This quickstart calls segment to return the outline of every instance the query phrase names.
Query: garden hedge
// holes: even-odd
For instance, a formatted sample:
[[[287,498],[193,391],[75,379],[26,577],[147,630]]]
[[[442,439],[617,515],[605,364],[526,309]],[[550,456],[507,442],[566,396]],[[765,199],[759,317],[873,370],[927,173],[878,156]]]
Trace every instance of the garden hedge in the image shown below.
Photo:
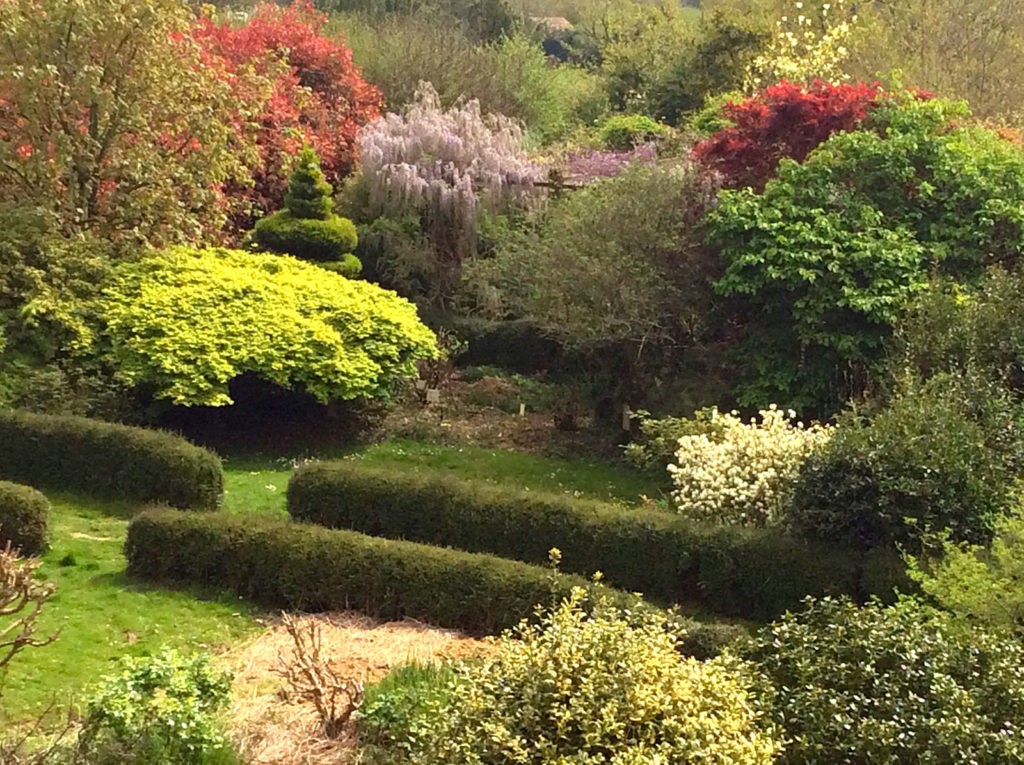
[[[409,617],[478,634],[493,634],[535,614],[536,605],[551,602],[553,595],[564,596],[572,586],[595,586],[580,577],[553,573],[550,569],[492,556],[369,536],[352,531],[336,530],[274,518],[217,513],[203,514],[158,508],[142,512],[130,522],[125,549],[129,574],[161,582],[175,582],[229,590],[266,606],[311,611],[354,609],[386,619]],[[688,635],[682,649],[704,659],[743,631],[737,626],[681,620]],[[636,596],[600,586],[623,608],[652,608]]]
[[[18,411],[0,412],[0,478],[41,487],[78,492],[105,498],[161,503],[176,507],[200,510],[214,510],[219,506],[223,493],[223,475],[220,459],[214,454],[170,433],[91,420],[79,417],[43,415]]]
[[[47,549],[47,537],[50,503],[42,493],[28,486],[0,480],[0,549],[9,544],[23,555],[29,556],[38,555]]]
[[[353,529],[373,535],[453,547],[468,551],[494,554],[530,563],[543,563],[551,546],[562,550],[562,569],[587,576],[598,570],[612,586],[639,592],[659,603],[695,604],[719,614],[764,620],[795,608],[806,595],[849,595],[861,601],[872,595],[890,596],[896,587],[908,588],[902,563],[896,554],[879,551],[862,552],[801,541],[779,531],[695,524],[673,514],[651,510],[638,510],[561,495],[538,493],[439,476],[425,476],[342,461],[307,465],[294,473],[288,485],[288,509],[293,518],[335,528]]]

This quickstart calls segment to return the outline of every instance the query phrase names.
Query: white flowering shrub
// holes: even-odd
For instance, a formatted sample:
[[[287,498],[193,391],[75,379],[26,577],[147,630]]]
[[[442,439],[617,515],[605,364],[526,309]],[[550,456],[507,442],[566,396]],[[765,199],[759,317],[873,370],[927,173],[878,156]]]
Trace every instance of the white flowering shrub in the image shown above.
[[[444,260],[442,278],[456,274],[461,261],[475,254],[477,226],[482,211],[503,211],[537,194],[536,182],[542,180],[542,169],[531,161],[523,145],[523,131],[517,122],[499,114],[482,114],[478,100],[443,110],[436,90],[428,83],[422,83],[405,114],[390,113],[367,126],[360,135],[361,176],[365,185],[365,216],[397,219],[412,215],[418,217],[424,233],[431,239],[437,257]]]
[[[839,0],[818,4],[797,0],[791,13],[784,16],[777,22],[771,41],[762,53],[753,60],[746,73],[745,86],[749,93],[785,80],[793,83],[806,84],[816,79],[835,84],[847,81],[850,77],[844,69],[858,24],[858,16],[845,8],[845,0]]]
[[[707,432],[680,437],[675,463],[667,467],[676,489],[672,493],[673,505],[679,513],[695,520],[761,527],[776,524],[780,521],[802,462],[830,438],[833,429],[816,424],[808,426],[795,421],[795,412],[781,410],[772,405],[748,422],[742,421],[735,412],[724,414],[715,409],[710,412],[710,426]]]

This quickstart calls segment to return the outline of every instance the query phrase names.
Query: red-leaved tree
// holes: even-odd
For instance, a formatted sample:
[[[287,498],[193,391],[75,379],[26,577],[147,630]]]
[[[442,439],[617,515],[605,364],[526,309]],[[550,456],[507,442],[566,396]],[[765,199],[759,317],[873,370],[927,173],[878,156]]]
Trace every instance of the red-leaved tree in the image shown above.
[[[260,165],[254,173],[255,187],[234,191],[250,198],[249,210],[234,221],[239,227],[247,227],[258,215],[281,207],[289,179],[285,158],[298,153],[304,144],[310,144],[321,158],[325,178],[335,187],[354,166],[357,134],[362,126],[379,116],[383,97],[378,89],[364,80],[343,40],[326,37],[323,31],[326,17],[304,1],[283,8],[268,2],[254,7],[244,24],[217,23],[206,15],[198,20],[193,36],[211,53],[226,60],[236,73],[252,68],[273,80],[273,94],[260,115],[260,128],[257,140],[261,157]]]
[[[693,157],[722,173],[724,188],[752,187],[759,192],[776,173],[781,159],[788,158],[801,162],[818,146],[835,133],[858,129],[871,111],[885,95],[880,83],[832,84],[818,80],[806,87],[784,81],[740,102],[729,102],[724,107],[724,115],[733,125],[716,132],[695,147]]]

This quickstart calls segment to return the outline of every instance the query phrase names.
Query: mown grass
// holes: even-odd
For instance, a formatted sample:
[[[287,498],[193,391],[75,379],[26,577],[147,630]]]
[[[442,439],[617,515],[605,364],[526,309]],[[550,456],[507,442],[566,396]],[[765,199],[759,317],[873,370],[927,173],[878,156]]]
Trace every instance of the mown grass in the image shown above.
[[[366,464],[417,473],[447,474],[462,478],[498,484],[509,484],[538,491],[572,493],[589,498],[639,504],[641,495],[657,495],[657,488],[649,477],[627,467],[585,460],[565,460],[524,453],[465,446],[461,447],[445,446],[405,440],[397,440],[367,446],[360,450],[317,455],[321,459],[340,458],[360,460]],[[245,512],[285,514],[285,492],[291,471],[303,458],[299,457],[295,460],[226,459],[226,509],[230,512]]]
[[[136,506],[47,493],[53,504],[51,523],[52,548],[42,559],[40,576],[57,584],[57,595],[48,603],[40,620],[40,634],[60,630],[59,639],[50,646],[25,650],[12,664],[2,683],[2,705],[12,720],[34,715],[54,701],[61,708],[81,701],[83,690],[113,669],[113,662],[121,655],[149,653],[163,645],[215,651],[237,641],[258,628],[253,607],[232,597],[204,597],[194,592],[168,590],[132,581],[125,574],[123,546],[129,519],[138,510]],[[561,460],[532,455],[471,447],[446,447],[410,441],[395,441],[368,446],[360,450],[323,455],[362,460],[368,464],[418,472],[440,472],[471,479],[512,484],[540,491],[575,492],[588,497],[634,502],[649,488],[648,479],[626,468],[593,462]],[[226,484],[225,509],[229,512],[285,515],[285,491],[294,460],[225,458]]]
[[[191,650],[202,649],[217,650],[256,630],[253,607],[232,597],[204,599],[194,592],[168,590],[131,581],[126,577],[123,547],[128,521],[137,507],[49,493],[53,508],[51,518],[52,549],[41,558],[40,577],[57,584],[56,595],[46,604],[39,621],[39,635],[48,635],[59,629],[59,638],[49,646],[26,649],[14,660],[2,682],[2,705],[12,721],[40,713],[53,703],[57,709],[81,703],[83,691],[102,676],[111,672],[118,656],[147,654],[164,645]]]

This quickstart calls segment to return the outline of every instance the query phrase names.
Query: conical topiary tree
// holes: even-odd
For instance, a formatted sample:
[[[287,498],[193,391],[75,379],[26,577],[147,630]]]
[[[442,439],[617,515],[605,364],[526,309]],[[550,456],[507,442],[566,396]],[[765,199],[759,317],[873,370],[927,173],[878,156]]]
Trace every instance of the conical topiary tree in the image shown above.
[[[320,161],[314,150],[307,144],[298,155],[293,171],[290,176],[288,189],[284,199],[285,207],[294,218],[326,220],[330,217],[333,207],[331,196],[333,192],[331,185],[326,181],[320,165]]]
[[[260,250],[291,255],[302,259],[312,261],[323,267],[349,277],[357,276],[361,270],[361,262],[352,253],[357,243],[356,227],[349,219],[333,214],[332,187],[325,180],[317,153],[306,145],[295,160],[285,199],[285,208],[258,221],[252,233],[253,240]]]

